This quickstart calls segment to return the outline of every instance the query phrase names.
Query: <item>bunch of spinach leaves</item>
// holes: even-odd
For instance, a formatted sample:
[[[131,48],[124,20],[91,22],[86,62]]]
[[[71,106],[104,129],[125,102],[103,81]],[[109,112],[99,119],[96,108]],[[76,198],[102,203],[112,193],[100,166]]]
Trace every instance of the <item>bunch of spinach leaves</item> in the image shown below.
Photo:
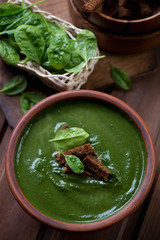
[[[40,101],[47,97],[47,96],[40,92],[35,91],[27,92],[23,92],[26,90],[27,86],[27,79],[22,75],[18,75],[14,77],[4,85],[2,89],[0,89],[0,93],[4,93],[9,96],[13,96],[16,95],[21,94],[20,104],[22,112],[23,113],[25,114],[30,108]]]
[[[87,30],[83,30],[79,33],[77,35],[76,39],[71,39],[67,34],[64,27],[60,26],[53,22],[48,21],[44,16],[39,13],[32,12],[29,8],[34,4],[29,6],[25,6],[25,2],[23,0],[21,5],[14,4],[9,2],[0,4],[0,54],[4,61],[8,64],[13,65],[17,65],[19,62],[24,63],[28,61],[33,61],[39,65],[43,67],[52,73],[55,74],[60,71],[62,73],[66,72],[71,73],[79,73],[85,64],[87,70],[88,68],[88,63],[95,55],[97,48],[97,42],[95,37],[93,33]],[[43,0],[37,3],[45,1]]]

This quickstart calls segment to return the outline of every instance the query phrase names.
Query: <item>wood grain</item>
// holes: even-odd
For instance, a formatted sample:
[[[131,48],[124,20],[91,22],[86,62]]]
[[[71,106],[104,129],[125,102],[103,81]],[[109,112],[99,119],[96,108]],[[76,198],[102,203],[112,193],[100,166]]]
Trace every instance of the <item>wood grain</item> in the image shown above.
[[[96,240],[113,239],[117,239],[117,236],[122,223],[119,223],[117,224],[111,228],[106,229],[97,231],[84,233],[80,232],[69,232],[57,230],[50,229],[46,229],[43,240],[80,240]]]
[[[159,205],[160,201],[160,175],[159,175],[155,188],[150,200],[150,204],[149,206],[143,222],[140,232],[138,236],[138,240],[144,239],[147,240],[151,240],[149,239],[155,240],[153,239],[158,240],[160,235],[159,223],[160,221],[160,209]],[[158,143],[156,147],[160,149],[160,143],[159,145]],[[160,151],[157,151],[158,155],[156,156],[160,156]],[[158,141],[160,142],[160,137],[159,135]],[[160,157],[158,157],[158,161],[160,162]]]
[[[7,125],[7,123],[4,115],[1,109],[0,110],[0,143],[3,137],[4,132],[5,132]]]

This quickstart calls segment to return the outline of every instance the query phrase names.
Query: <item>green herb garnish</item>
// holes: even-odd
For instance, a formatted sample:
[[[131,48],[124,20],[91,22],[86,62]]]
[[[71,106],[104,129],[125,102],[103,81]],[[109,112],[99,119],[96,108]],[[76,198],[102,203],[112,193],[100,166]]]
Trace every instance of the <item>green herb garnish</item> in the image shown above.
[[[74,173],[80,174],[84,172],[84,166],[82,162],[77,156],[73,155],[67,155],[63,153],[60,149],[58,149],[60,152],[64,157],[66,161],[66,162],[71,169]]]
[[[54,139],[49,140],[49,142],[55,142],[59,148],[65,149],[65,150],[77,147],[82,145],[86,142],[89,137],[89,135],[84,129],[75,127],[71,127],[73,128],[67,128],[62,131],[57,131],[57,132]]]

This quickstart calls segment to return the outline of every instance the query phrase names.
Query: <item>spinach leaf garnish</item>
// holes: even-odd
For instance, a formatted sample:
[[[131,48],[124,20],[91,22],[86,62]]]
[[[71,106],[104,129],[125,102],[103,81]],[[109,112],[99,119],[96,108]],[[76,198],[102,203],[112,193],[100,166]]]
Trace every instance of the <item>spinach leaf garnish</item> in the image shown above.
[[[81,128],[74,127],[70,128],[67,128],[62,131],[57,131],[57,132],[54,139],[49,140],[49,142],[55,142],[58,147],[66,150],[77,147],[84,144],[87,140],[89,138],[89,134],[83,129]]]
[[[111,66],[113,65],[109,63],[111,70],[111,76],[115,83],[120,87],[125,90],[127,90],[131,88],[131,80],[129,76],[128,77],[127,73],[120,69],[113,66]]]
[[[72,170],[74,172],[78,174],[81,174],[84,170],[84,166],[82,162],[77,156],[71,155],[65,155],[65,159],[68,165]]]
[[[1,92],[5,93],[7,95],[16,95],[23,92],[26,88],[27,86],[27,82],[26,78],[22,75],[17,75],[4,85],[2,89],[0,91]]]
[[[68,165],[74,173],[80,174],[84,172],[84,164],[82,162],[77,156],[73,155],[67,155],[63,153],[60,149],[58,149],[63,156],[64,156],[66,161]]]
[[[24,92],[21,96],[20,104],[22,112],[25,114],[29,109],[37,103],[39,102],[46,97],[45,95],[39,92]]]
[[[21,25],[16,29],[14,34],[15,38],[16,41],[20,49],[24,52],[28,59],[35,61],[39,66],[41,63],[41,59],[43,55],[45,47],[45,42],[43,37],[41,33],[38,28],[35,27],[30,25]]]
[[[6,39],[0,39],[0,54],[5,62],[10,65],[14,65],[18,64],[18,63],[20,59],[19,55],[15,48],[8,43],[10,42]]]

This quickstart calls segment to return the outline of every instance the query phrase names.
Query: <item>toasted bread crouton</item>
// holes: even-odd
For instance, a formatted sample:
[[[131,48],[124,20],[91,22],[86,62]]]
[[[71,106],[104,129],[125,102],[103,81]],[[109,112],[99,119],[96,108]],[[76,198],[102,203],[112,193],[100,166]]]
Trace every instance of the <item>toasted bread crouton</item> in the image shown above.
[[[68,150],[63,153],[66,155],[73,155],[77,156],[80,160],[83,160],[87,155],[91,155],[97,157],[97,156],[94,149],[90,143],[86,144],[85,144],[81,146],[77,147],[73,149]],[[65,158],[61,153],[57,153],[55,156],[56,160],[59,164],[61,166],[63,166],[64,165],[66,161],[65,162]]]
[[[81,12],[85,15],[89,17],[90,16],[94,13],[97,8],[98,8],[103,4],[104,0],[90,0],[86,2],[83,6],[81,10]]]
[[[108,181],[107,180],[110,174],[109,170],[101,164],[101,162],[91,156],[87,156],[83,159],[82,163],[83,161],[84,166],[86,171],[93,174],[100,180]]]

